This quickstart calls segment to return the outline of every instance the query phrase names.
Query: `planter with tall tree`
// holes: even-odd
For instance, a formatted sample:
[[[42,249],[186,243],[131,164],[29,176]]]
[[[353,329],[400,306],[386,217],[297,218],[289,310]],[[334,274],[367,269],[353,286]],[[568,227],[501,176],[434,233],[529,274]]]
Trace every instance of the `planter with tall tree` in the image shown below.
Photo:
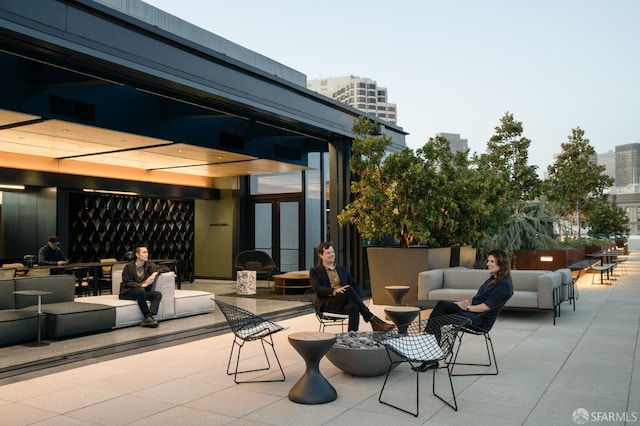
[[[391,298],[383,288],[389,285],[407,285],[411,287],[407,300],[415,299],[418,273],[424,270],[450,266],[450,246],[455,245],[473,245],[484,239],[493,218],[492,212],[502,204],[504,189],[496,175],[470,160],[466,152],[452,152],[448,140],[442,137],[431,138],[423,147],[415,151],[406,148],[399,152],[387,152],[392,140],[384,135],[375,135],[377,124],[361,116],[354,121],[353,131],[355,136],[352,146],[351,169],[351,201],[337,217],[341,225],[354,225],[365,240],[392,240],[396,247],[368,247],[367,254],[373,299],[376,304],[392,304]],[[429,249],[438,249],[438,254]]]

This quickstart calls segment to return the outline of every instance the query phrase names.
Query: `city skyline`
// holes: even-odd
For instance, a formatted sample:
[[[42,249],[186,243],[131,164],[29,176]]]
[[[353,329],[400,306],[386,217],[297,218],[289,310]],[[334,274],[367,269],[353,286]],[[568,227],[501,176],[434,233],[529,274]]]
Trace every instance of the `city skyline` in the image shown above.
[[[372,79],[388,90],[388,101],[397,104],[398,125],[410,133],[406,139],[408,147],[418,148],[437,133],[458,133],[468,140],[471,152],[483,152],[501,117],[508,111],[525,126],[523,135],[532,141],[529,158],[542,177],[574,127],[581,127],[597,153],[609,152],[617,145],[640,142],[640,131],[636,122],[634,106],[640,96],[636,75],[640,74],[640,59],[634,54],[639,34],[640,3],[629,0],[615,0],[611,2],[569,0],[554,2],[549,0],[517,2],[502,0],[444,2],[407,0],[399,7],[389,7],[387,2],[373,0],[365,3],[328,0],[317,5],[300,6],[299,2],[284,0],[273,3],[245,0],[221,5],[205,0],[145,0],[150,4],[195,25],[306,74],[308,80],[353,74]]]

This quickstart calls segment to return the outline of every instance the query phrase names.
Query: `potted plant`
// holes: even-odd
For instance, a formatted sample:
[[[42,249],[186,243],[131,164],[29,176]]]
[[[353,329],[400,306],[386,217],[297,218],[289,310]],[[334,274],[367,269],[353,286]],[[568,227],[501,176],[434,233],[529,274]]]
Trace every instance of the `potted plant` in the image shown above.
[[[473,166],[466,153],[452,152],[448,140],[442,137],[432,138],[421,148],[416,151],[406,148],[399,152],[388,153],[392,141],[387,135],[375,135],[377,124],[361,116],[354,121],[353,130],[355,135],[350,163],[352,175],[351,190],[352,200],[337,217],[340,225],[354,225],[366,241],[391,240],[396,247],[380,248],[368,247],[367,254],[373,300],[379,304],[392,304],[391,298],[383,288],[388,285],[408,285],[412,288],[406,299],[416,299],[417,273],[429,269],[450,267],[450,246],[470,245],[482,240],[486,236],[484,223],[494,207],[500,205],[499,182],[489,173]]]

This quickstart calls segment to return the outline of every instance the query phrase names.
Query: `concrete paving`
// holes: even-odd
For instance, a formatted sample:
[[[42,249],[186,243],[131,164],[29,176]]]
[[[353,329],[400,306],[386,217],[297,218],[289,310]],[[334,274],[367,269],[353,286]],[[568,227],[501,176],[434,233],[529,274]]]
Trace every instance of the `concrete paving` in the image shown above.
[[[638,342],[640,319],[640,254],[630,253],[626,273],[610,285],[592,285],[589,273],[579,280],[576,310],[566,303],[562,303],[562,314],[553,325],[550,311],[504,310],[491,333],[498,358],[499,372],[497,376],[453,377],[459,410],[455,412],[431,394],[432,373],[420,373],[420,414],[417,418],[379,403],[377,398],[385,376],[365,378],[348,376],[324,358],[319,368],[337,390],[338,398],[328,404],[304,405],[291,402],[286,395],[304,371],[304,361],[286,340],[289,333],[318,330],[315,315],[307,313],[283,321],[291,328],[275,335],[275,347],[286,375],[286,382],[237,384],[225,373],[233,336],[229,333],[201,338],[193,337],[186,342],[148,350],[139,347],[132,351],[96,357],[65,365],[39,369],[2,380],[0,388],[0,425],[301,425],[564,425],[597,423],[615,425],[640,423],[640,354]],[[160,323],[160,328],[152,330],[137,327],[53,343],[48,348],[48,356],[32,354],[41,349],[16,346],[0,349],[0,361],[7,366],[19,359],[35,362],[76,353],[84,346],[140,340],[161,332],[168,336],[179,328],[197,330],[222,321],[218,313]],[[415,374],[403,364],[390,374],[390,397],[402,403],[415,402]],[[227,297],[223,299],[261,313],[285,309],[303,312],[300,302],[284,302]],[[478,337],[467,337],[464,343],[463,355],[467,361],[477,360],[484,352],[484,340]],[[242,352],[249,364],[260,361],[261,347],[255,342],[246,345]],[[384,318],[384,306],[370,305],[371,310]],[[437,384],[447,385],[444,370],[439,370]],[[360,329],[370,330],[365,323]]]

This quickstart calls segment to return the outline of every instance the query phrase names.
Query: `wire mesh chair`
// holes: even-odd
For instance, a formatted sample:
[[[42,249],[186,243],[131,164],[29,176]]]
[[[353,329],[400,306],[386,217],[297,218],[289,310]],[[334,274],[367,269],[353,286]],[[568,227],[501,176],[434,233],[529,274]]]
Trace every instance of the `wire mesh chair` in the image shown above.
[[[311,305],[314,309],[315,314],[319,322],[319,331],[324,333],[326,326],[341,326],[341,332],[344,333],[345,320],[346,322],[350,316],[344,314],[325,312],[322,311],[315,296],[313,289],[309,289],[302,295],[301,302]]]
[[[234,383],[263,382],[285,381],[285,375],[275,350],[272,335],[280,331],[288,329],[288,326],[281,325],[263,318],[260,316],[230,304],[215,300],[215,304],[220,308],[234,334],[234,338],[228,362],[227,371],[227,375],[234,375]],[[248,370],[239,370],[240,358],[241,351],[245,343],[257,340],[261,342],[267,366]],[[271,369],[271,364],[264,344],[269,345],[273,352],[282,376],[282,379],[258,380],[252,380],[238,381],[238,374],[260,371],[265,371]],[[235,370],[231,371],[231,363],[236,346],[238,346],[236,359]]]
[[[397,332],[405,327],[398,327],[396,331],[390,333],[390,337],[380,342],[386,347],[390,362],[383,386],[379,395],[379,402],[417,417],[419,413],[419,366],[423,363],[446,361],[451,355],[458,334],[463,327],[471,323],[470,319],[456,315],[445,315],[410,323],[406,327],[406,332],[401,333]],[[407,362],[416,373],[416,408],[415,412],[383,400],[383,394],[387,385],[390,373],[397,365]],[[447,363],[445,367],[437,367],[433,369],[432,394],[457,412],[457,403],[451,375],[451,366]],[[446,369],[452,396],[451,402],[436,393],[436,372],[440,369]],[[397,355],[399,359],[392,355]]]
[[[450,363],[452,372],[452,376],[498,375],[498,366],[492,341],[489,333],[495,323],[495,321],[507,302],[506,301],[487,311],[471,317],[472,323],[464,327],[458,337],[458,344]],[[477,336],[484,336],[488,359],[488,363],[462,363],[457,361],[458,356],[462,345],[462,340],[465,334],[469,334]],[[455,365],[462,365],[484,367],[495,366],[495,371],[490,371],[466,373],[454,373]]]

